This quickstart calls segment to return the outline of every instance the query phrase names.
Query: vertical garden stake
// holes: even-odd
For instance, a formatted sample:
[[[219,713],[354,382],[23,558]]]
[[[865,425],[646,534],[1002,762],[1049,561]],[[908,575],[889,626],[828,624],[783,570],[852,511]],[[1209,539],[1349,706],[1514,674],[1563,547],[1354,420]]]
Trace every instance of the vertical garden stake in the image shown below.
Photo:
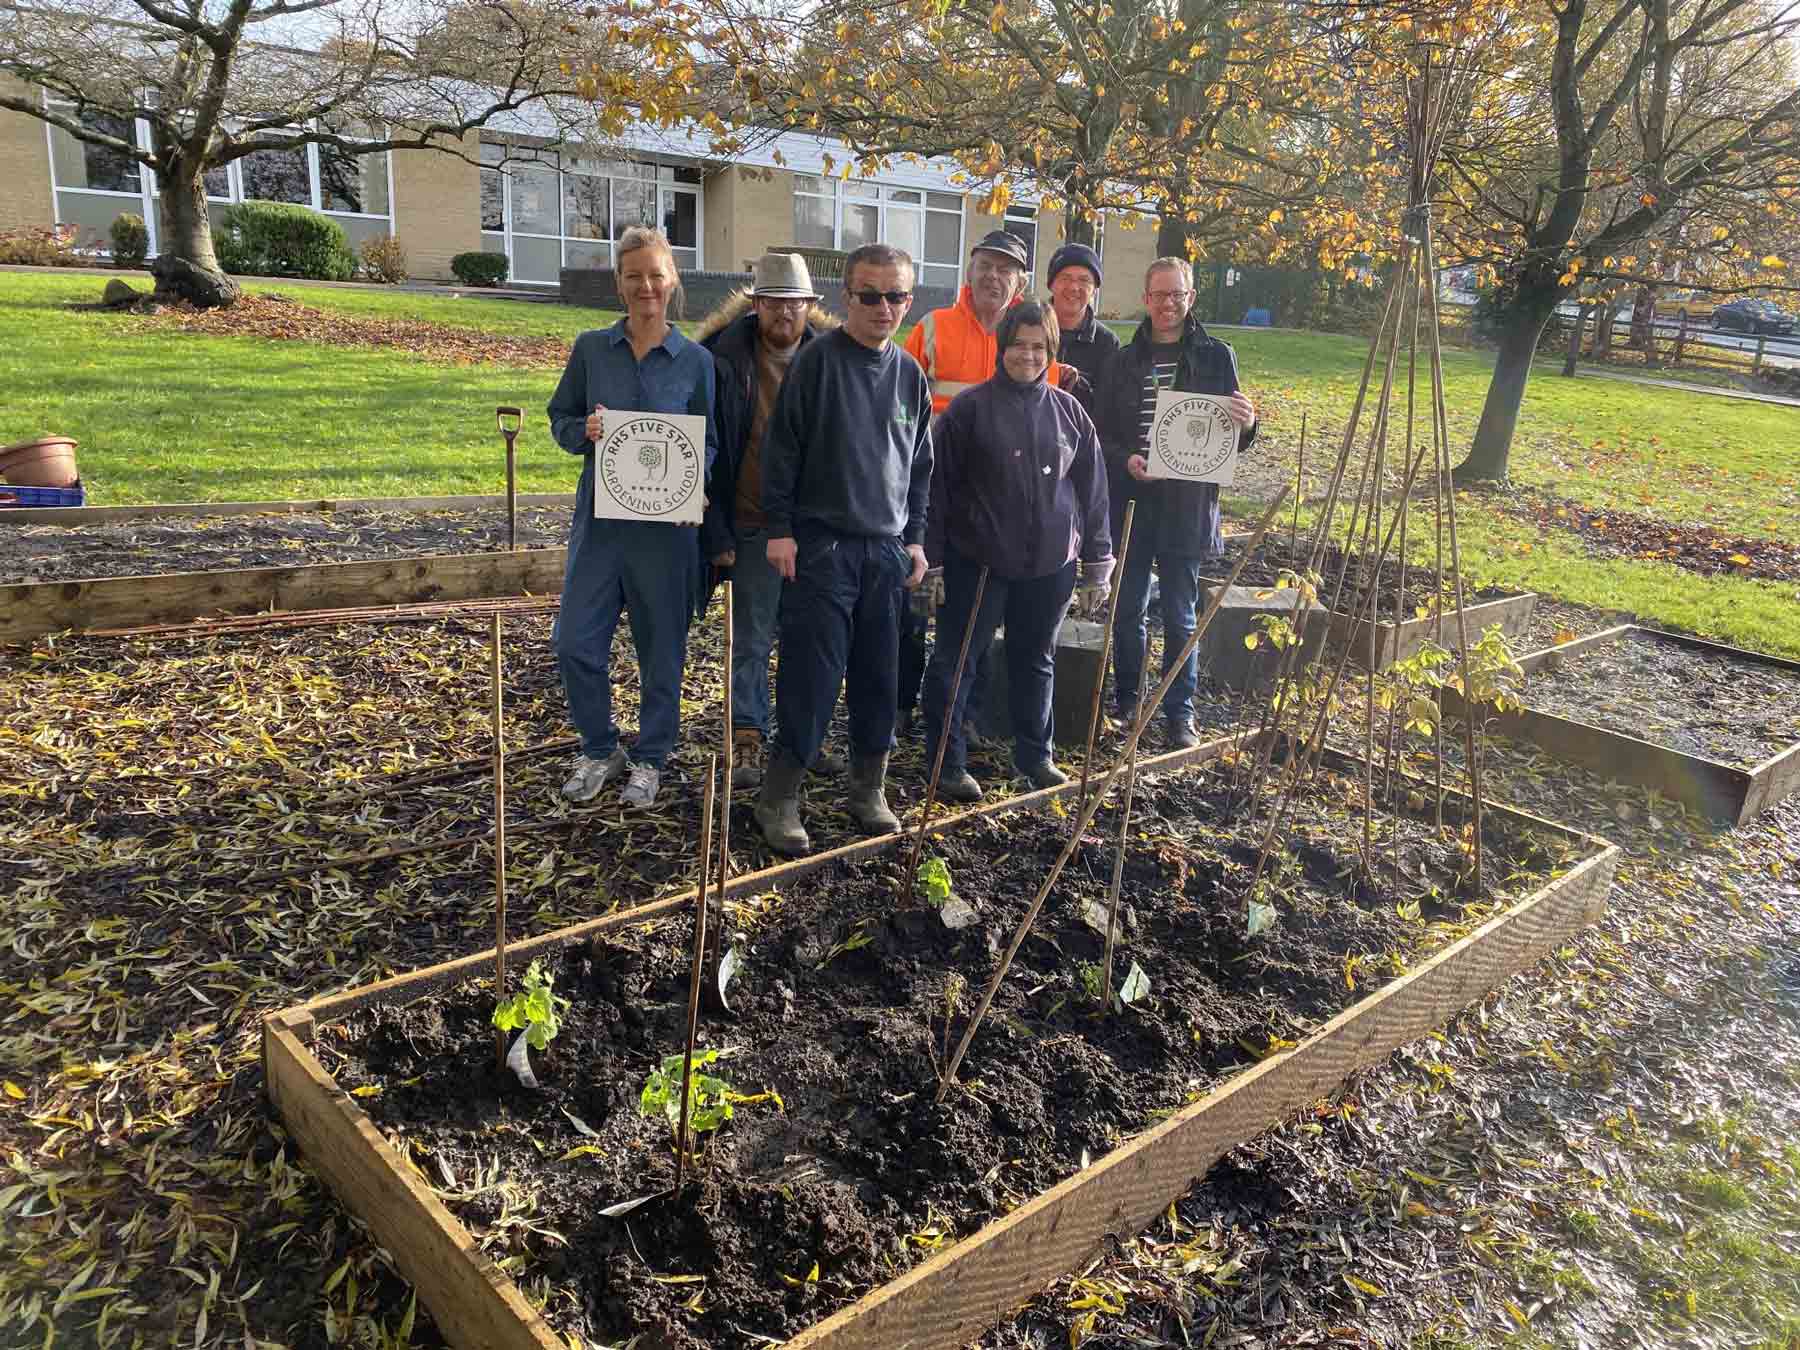
[[[1304,492],[1304,469],[1308,422],[1308,411],[1303,409],[1299,443],[1294,508],[1294,519],[1290,539],[1289,562],[1297,562],[1297,541],[1301,509]]]
[[[1111,592],[1108,603],[1098,676],[1093,693],[1082,773],[1078,810],[1086,805],[1094,751],[1111,651],[1116,615],[1133,528],[1136,501],[1129,499],[1121,528],[1121,539],[1116,550]]]
[[[707,920],[706,892],[708,888],[714,794],[718,756],[712,755],[709,759],[703,795],[703,810],[699,851],[699,882],[696,892],[694,944],[690,972],[690,987],[682,1072],[679,1120],[676,1141],[676,1159],[674,1193],[679,1198],[686,1152],[690,1101],[690,1082],[697,1023]]]
[[[491,709],[493,750],[494,852],[496,951],[495,989],[496,1006],[504,1002],[506,995],[506,951],[505,800],[503,719],[502,714],[502,638],[501,615],[497,612],[492,615],[491,638]],[[495,1027],[496,1068],[504,1069],[506,1056],[505,1031]]]
[[[1161,682],[1146,704],[1141,701],[1139,714],[1131,729],[1121,756],[1098,786],[1092,798],[1081,810],[1070,839],[1044,879],[1010,941],[942,1076],[935,1100],[941,1104],[955,1080],[956,1072],[1012,961],[1047,898],[1112,785],[1125,768],[1127,758],[1134,753],[1148,721],[1163,700],[1220,609],[1231,586],[1236,585],[1250,558],[1254,556],[1286,498],[1289,488],[1283,484],[1261,518],[1244,551],[1175,658],[1165,663],[1167,668]]]
[[[723,617],[723,663],[724,667],[723,752],[722,804],[719,813],[718,873],[716,885],[719,925],[723,925],[724,905],[729,867],[730,813],[732,802],[732,777],[734,770],[733,718],[734,714],[732,686],[734,604],[732,580],[722,581]],[[707,903],[703,887],[697,898],[702,907]]]
[[[496,410],[497,423],[505,441],[506,498],[509,550],[517,551],[517,513],[515,440],[522,424],[522,410],[515,406],[499,406]]]
[[[984,564],[979,575],[974,601],[965,628],[949,692],[937,749],[919,822],[899,884],[897,903],[902,903],[912,894],[924,838],[934,806],[946,748],[952,732],[952,725],[961,681],[975,626],[979,618],[990,568]]]
[[[1132,802],[1138,765],[1139,744],[1134,741],[1129,757],[1129,763],[1121,805],[1119,835],[1109,895],[1107,932],[1102,967],[1102,1007],[1109,1007],[1111,998],[1111,973],[1115,949],[1119,909],[1122,891],[1122,877],[1129,832]],[[1139,701],[1134,720],[1143,720],[1146,683],[1140,678]]]

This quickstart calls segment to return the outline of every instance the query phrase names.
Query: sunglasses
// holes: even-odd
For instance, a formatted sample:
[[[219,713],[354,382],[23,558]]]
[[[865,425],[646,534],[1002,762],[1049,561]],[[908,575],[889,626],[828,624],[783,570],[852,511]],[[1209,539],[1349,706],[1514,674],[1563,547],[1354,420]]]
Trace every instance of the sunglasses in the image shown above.
[[[849,295],[863,305],[872,308],[885,301],[888,305],[898,308],[908,303],[912,297],[912,291],[878,291],[871,288],[858,291],[847,291]]]

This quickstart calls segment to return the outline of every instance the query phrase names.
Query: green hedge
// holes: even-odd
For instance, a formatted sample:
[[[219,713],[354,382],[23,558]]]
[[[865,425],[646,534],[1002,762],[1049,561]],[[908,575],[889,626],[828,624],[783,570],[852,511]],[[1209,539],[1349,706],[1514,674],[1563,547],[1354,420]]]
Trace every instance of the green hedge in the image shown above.
[[[495,286],[507,279],[509,267],[507,258],[504,253],[478,251],[459,253],[451,261],[451,269],[454,275],[465,284],[475,286]]]
[[[345,281],[353,278],[357,263],[340,224],[303,206],[254,200],[225,207],[215,249],[221,265],[227,273],[299,277],[308,279]]]

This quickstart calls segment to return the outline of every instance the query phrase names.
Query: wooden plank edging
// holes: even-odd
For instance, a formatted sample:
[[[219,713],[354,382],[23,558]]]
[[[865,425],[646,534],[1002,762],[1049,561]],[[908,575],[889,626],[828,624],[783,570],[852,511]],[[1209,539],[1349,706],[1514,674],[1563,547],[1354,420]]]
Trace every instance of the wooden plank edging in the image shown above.
[[[160,518],[379,511],[468,511],[506,506],[505,494],[458,494],[441,496],[172,503],[74,507],[25,507],[0,509],[0,525],[105,525]],[[574,508],[575,493],[520,493],[517,498],[519,506]]]
[[[1229,1149],[1322,1095],[1350,1072],[1424,1033],[1537,960],[1545,950],[1601,917],[1619,857],[1618,847],[1535,817],[1493,806],[1491,814],[1518,816],[1601,851],[1429,959],[1419,969],[1358,1001],[1294,1048],[1264,1061],[968,1239],[825,1319],[787,1344],[798,1350],[952,1350],[1085,1260],[1108,1236],[1138,1231]],[[467,1229],[441,1205],[304,1046],[319,1016],[340,1017],[360,1006],[423,992],[492,959],[488,952],[276,1013],[264,1022],[264,1056],[271,1096],[309,1161],[345,1203],[374,1226],[403,1274],[419,1289],[449,1341],[463,1350],[547,1350],[535,1311],[518,1318],[518,1286],[483,1258]],[[894,834],[739,878],[731,890],[759,888],[832,862],[895,847],[907,836]],[[672,912],[693,898],[693,891],[530,940],[538,948]],[[945,818],[943,828],[1079,790],[1072,784]],[[1153,759],[1145,768],[1218,753],[1229,740]],[[352,1197],[375,1196],[383,1207],[382,1228]],[[362,1149],[363,1158],[320,1157]]]
[[[557,548],[389,558],[348,562],[0,585],[0,644],[27,641],[47,633],[192,620],[212,616],[480,598],[560,592],[567,549]]]

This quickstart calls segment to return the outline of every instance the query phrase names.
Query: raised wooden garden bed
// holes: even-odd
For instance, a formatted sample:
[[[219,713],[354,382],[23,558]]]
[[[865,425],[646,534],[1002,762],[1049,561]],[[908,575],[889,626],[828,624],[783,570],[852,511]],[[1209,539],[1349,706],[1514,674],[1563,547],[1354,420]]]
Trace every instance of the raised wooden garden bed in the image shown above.
[[[1537,601],[1536,593],[1527,592],[1465,604],[1463,613],[1472,642],[1490,626],[1498,624],[1510,643],[1527,636]],[[1430,617],[1400,621],[1374,620],[1375,670],[1381,671],[1416,654],[1427,640],[1434,639],[1440,631],[1438,618]],[[1368,663],[1371,622],[1331,612],[1330,641],[1349,646],[1352,662],[1364,668]],[[1442,617],[1443,645],[1455,650],[1457,616],[1451,608]]]
[[[1744,824],[1763,810],[1800,789],[1800,735],[1782,747],[1750,748],[1736,764],[1722,757],[1725,752],[1702,753],[1691,747],[1704,743],[1704,735],[1675,733],[1689,748],[1668,742],[1672,737],[1651,727],[1668,716],[1681,716],[1679,691],[1629,687],[1629,675],[1619,677],[1617,694],[1635,709],[1633,716],[1608,716],[1613,725],[1598,725],[1569,706],[1555,712],[1532,706],[1488,717],[1486,725],[1494,733],[1535,744],[1557,758],[1586,767],[1606,779],[1642,785],[1733,826]],[[1800,662],[1634,625],[1622,625],[1576,641],[1530,653],[1519,660],[1529,677],[1525,700],[1534,704],[1563,668],[1591,656],[1616,655],[1622,667],[1630,667],[1631,644],[1648,643],[1680,652],[1694,665],[1702,700],[1723,703],[1730,723],[1769,712],[1764,699],[1733,688],[1729,674],[1731,667],[1792,679],[1796,704],[1800,704]],[[1444,690],[1446,712],[1458,714],[1463,706],[1454,691]]]
[[[254,568],[0,585],[0,644],[25,642],[46,633],[182,622],[212,616],[504,597],[526,594],[553,595],[561,590],[566,550],[561,547],[487,553],[451,554],[284,567]]]
[[[1030,1296],[1093,1255],[1108,1236],[1137,1232],[1227,1150],[1324,1095],[1350,1072],[1430,1030],[1600,916],[1615,869],[1618,851],[1602,841],[1514,812],[1490,808],[1490,828],[1556,844],[1574,860],[1567,870],[1386,985],[1184,1105],[1177,1093],[1170,1115],[1123,1142],[978,1230],[786,1340],[797,1348],[962,1346]],[[381,1089],[362,1086],[360,1100],[328,1074],[320,1058],[342,1058],[344,1041],[330,1029],[378,1022],[392,1030],[422,997],[470,1000],[456,987],[491,970],[491,952],[406,975],[274,1014],[264,1025],[264,1063],[269,1095],[313,1168],[371,1228],[418,1290],[452,1344],[469,1348],[555,1347],[565,1342],[437,1197],[411,1158],[387,1140],[358,1102]],[[691,905],[691,892],[511,946],[509,967],[536,956],[567,974],[591,954],[596,965],[616,956]],[[899,839],[889,836],[736,879],[733,896],[800,895],[816,873],[834,890],[847,877],[864,887]],[[951,853],[965,836],[985,849],[996,831],[1045,829],[1030,820],[1014,826],[1000,818],[1074,792],[1072,784],[945,819],[941,832]],[[1008,1066],[995,1047],[979,1040],[961,1075],[965,1084],[991,1077],[995,1088],[967,1088],[959,1108],[978,1123],[1004,1094]],[[835,949],[812,969],[833,961],[930,965],[935,919],[925,909],[917,952],[860,951]],[[624,1225],[598,1216],[571,1241],[569,1260],[612,1249]],[[681,1223],[653,1200],[631,1240],[661,1242]],[[1232,740],[1144,761],[1145,775],[1217,757]],[[789,1278],[801,1320],[823,1287],[802,1265]],[[1146,881],[1139,875],[1139,904],[1152,907],[1168,886],[1176,904],[1186,883]],[[1069,1062],[1108,1072],[1083,1046],[1085,1031],[1068,1027]],[[1162,1025],[1127,1009],[1114,1024],[1127,1039]],[[565,1062],[578,1077],[599,1049],[588,1034]],[[808,1239],[772,1220],[765,1245]],[[1020,1123],[1028,1134],[1059,1132],[1054,1119]],[[663,1161],[644,1153],[631,1162],[649,1178]],[[1193,951],[1212,951],[1217,934],[1195,931]],[[1189,1013],[1191,1004],[1171,993],[1169,1012]],[[677,1329],[669,1344],[705,1344]],[[906,1095],[884,1096],[882,1110],[896,1110]],[[1164,821],[1171,831],[1188,827],[1193,816]],[[753,1064],[735,1074],[755,1088]],[[845,1018],[867,1011],[841,1004]],[[1328,983],[1346,983],[1334,968]]]
[[[26,526],[50,524],[62,526],[107,525],[146,520],[222,516],[330,513],[471,511],[506,506],[505,494],[459,494],[413,497],[166,503],[152,503],[110,506],[19,508],[0,511],[0,525]],[[574,507],[575,493],[518,493],[515,501],[521,507]]]

